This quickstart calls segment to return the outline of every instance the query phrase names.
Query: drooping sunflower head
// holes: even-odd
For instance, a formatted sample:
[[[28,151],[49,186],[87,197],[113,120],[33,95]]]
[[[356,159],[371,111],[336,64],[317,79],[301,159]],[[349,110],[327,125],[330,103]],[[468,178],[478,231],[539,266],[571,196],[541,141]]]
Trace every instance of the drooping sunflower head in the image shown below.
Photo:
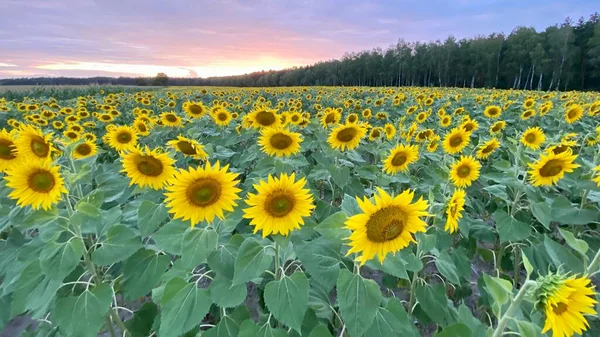
[[[244,218],[252,219],[250,223],[254,228],[254,234],[262,229],[262,236],[265,237],[271,234],[279,234],[286,236],[295,229],[299,229],[304,223],[304,218],[310,216],[315,207],[313,204],[313,197],[308,189],[304,189],[306,182],[305,178],[296,181],[294,174],[289,175],[283,174],[278,178],[269,175],[267,182],[262,180],[257,184],[253,185],[258,194],[249,193],[246,202],[249,207],[244,210]]]
[[[491,139],[480,146],[477,152],[477,158],[480,159],[487,159],[496,149],[500,147],[500,142],[496,139],[498,138],[493,138]]]
[[[299,152],[301,148],[302,137],[299,133],[291,132],[285,129],[275,128],[269,128],[261,130],[261,135],[258,140],[258,143],[261,147],[262,151],[271,156],[280,157],[293,155]]]
[[[567,123],[571,124],[580,119],[583,115],[583,107],[577,104],[573,104],[567,108],[565,112],[565,119]]]
[[[444,230],[450,233],[454,233],[458,228],[458,222],[462,216],[462,212],[464,209],[466,193],[463,189],[456,189],[448,202],[447,206],[446,213],[447,218]]]
[[[108,145],[112,148],[119,152],[124,151],[130,150],[134,149],[137,145],[137,139],[138,137],[136,129],[130,126],[123,125],[113,127],[108,130],[105,138]]]
[[[527,120],[534,116],[535,116],[536,112],[534,109],[528,109],[523,112],[521,116],[521,120]]]
[[[399,144],[391,150],[388,156],[384,161],[384,172],[388,174],[394,174],[398,172],[404,171],[408,171],[408,166],[415,162],[419,159],[418,147],[415,145],[407,145]]]
[[[81,159],[93,156],[97,153],[97,147],[94,141],[91,141],[86,139],[81,143],[75,146],[72,151],[71,156],[75,159]]]
[[[544,133],[540,127],[529,127],[522,135],[520,141],[521,143],[531,149],[535,150],[539,149],[544,142],[546,138]]]
[[[208,154],[204,150],[204,146],[198,142],[194,140],[178,135],[177,139],[172,140],[167,143],[168,146],[172,148],[176,151],[182,153],[186,156],[189,156],[196,159],[203,160],[208,159]]]
[[[386,136],[387,139],[389,140],[393,139],[396,134],[396,129],[393,124],[389,123],[387,123],[386,125],[385,123],[384,129]]]
[[[369,134],[369,140],[371,141],[375,141],[381,138],[384,132],[384,130],[380,127],[376,127],[372,128]]]
[[[533,186],[550,186],[556,184],[559,180],[563,178],[565,173],[569,173],[580,166],[580,165],[573,163],[578,156],[572,154],[572,150],[569,149],[565,151],[557,154],[553,152],[542,154],[537,162],[528,164],[530,168],[528,172],[530,176],[530,180]]]
[[[191,167],[187,170],[179,170],[171,181],[172,185],[167,187],[165,203],[168,209],[168,212],[173,214],[175,218],[181,219],[185,221],[190,220],[192,228],[201,221],[213,222],[214,218],[224,219],[224,211],[233,211],[233,207],[238,205],[235,201],[239,199],[238,194],[241,190],[235,187],[239,181],[235,180],[238,175],[228,171],[228,165],[221,167],[218,161],[212,166],[208,161],[204,167]]]
[[[332,130],[328,138],[328,142],[330,146],[334,149],[338,149],[342,151],[346,149],[350,150],[356,148],[359,144],[361,140],[366,134],[366,129],[362,125],[358,124],[344,124],[338,126]]]
[[[14,165],[17,161],[17,153],[15,143],[14,132],[9,132],[4,129],[0,130],[0,173],[5,171]]]
[[[473,182],[479,178],[480,173],[481,165],[476,159],[471,156],[461,156],[460,160],[456,161],[451,167],[450,174],[450,179],[455,186],[462,188],[470,186]]]
[[[162,189],[174,175],[175,169],[173,165],[175,161],[165,153],[160,153],[158,149],[150,150],[147,147],[143,149],[135,148],[122,155],[123,169],[121,172],[125,172],[127,176],[131,179],[130,185],[136,184],[141,187],[149,187],[156,190]]]
[[[26,206],[30,206],[34,209],[42,209],[47,210],[60,201],[62,193],[67,193],[63,180],[59,173],[59,167],[52,165],[50,160],[22,160],[18,166],[13,166],[8,170],[5,178],[7,187],[14,189],[10,192],[9,197],[16,200],[18,205],[22,207]]]
[[[504,121],[498,121],[491,126],[490,127],[490,133],[493,134],[497,134],[501,132],[506,126],[506,122]]]
[[[366,196],[363,200],[356,198],[362,213],[349,217],[344,225],[352,231],[347,244],[351,247],[347,254],[358,253],[356,260],[363,264],[377,256],[381,263],[389,253],[394,253],[408,246],[411,242],[415,242],[414,234],[418,232],[425,232],[427,224],[420,218],[428,215],[428,202],[422,198],[414,202],[414,191],[406,190],[394,197],[380,188],[376,188],[378,193],[374,197],[374,204]]]
[[[200,118],[206,114],[207,113],[207,109],[202,102],[195,102],[189,101],[183,103],[183,109],[188,116],[192,118]]]
[[[28,158],[38,160],[44,160],[51,157],[52,153],[56,151],[51,141],[52,139],[52,134],[44,135],[41,130],[35,127],[26,124],[21,126],[14,144],[16,148],[17,156],[22,159],[26,159]]]
[[[182,125],[182,118],[178,116],[175,112],[171,111],[173,112],[163,112],[160,116],[160,120],[164,126],[174,127],[178,127]]]
[[[440,137],[437,135],[436,135],[432,137],[431,138],[427,146],[427,151],[431,153],[436,151],[439,146],[440,142]]]
[[[469,143],[470,133],[466,131],[462,128],[453,128],[444,138],[443,145],[444,151],[449,154],[453,154],[460,153]]]

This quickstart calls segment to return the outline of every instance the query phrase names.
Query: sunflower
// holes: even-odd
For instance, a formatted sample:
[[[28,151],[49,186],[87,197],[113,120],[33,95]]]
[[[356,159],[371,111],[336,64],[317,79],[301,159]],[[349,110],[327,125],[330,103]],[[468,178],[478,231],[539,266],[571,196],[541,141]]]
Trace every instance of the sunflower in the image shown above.
[[[479,124],[474,120],[469,120],[471,119],[467,120],[460,125],[460,129],[461,128],[466,131],[466,132],[471,133],[475,131],[479,128]]]
[[[67,130],[63,132],[63,136],[70,142],[74,142],[81,138],[81,135],[77,132],[71,130]]]
[[[580,166],[574,162],[578,155],[573,155],[571,149],[555,155],[553,152],[541,155],[537,162],[528,164],[531,170],[528,171],[530,175],[530,180],[533,186],[549,186],[557,183],[561,179],[563,178],[565,173],[569,173]]]
[[[264,105],[261,105],[252,111],[248,114],[248,118],[251,123],[251,127],[258,128],[275,127],[279,126],[281,120],[278,114],[277,115],[277,110],[271,109]]]
[[[164,202],[169,209],[168,212],[174,214],[174,218],[180,218],[185,221],[190,220],[192,229],[198,223],[204,220],[208,222],[212,222],[216,215],[219,219],[224,219],[224,211],[232,211],[237,204],[235,201],[239,199],[238,193],[242,190],[235,187],[239,181],[234,179],[238,176],[228,171],[228,165],[221,168],[218,160],[214,166],[207,162],[205,167],[189,168],[189,170],[181,170],[175,173],[174,177],[171,181],[172,185],[167,187],[166,198]]]
[[[499,118],[502,114],[502,108],[498,106],[493,105],[491,106],[487,106],[484,111],[484,113],[485,117],[492,119]]]
[[[363,109],[362,114],[363,118],[367,119],[371,119],[372,117],[372,113],[371,109],[368,109],[368,108],[364,110]]]
[[[77,145],[73,148],[71,155],[74,159],[81,159],[93,156],[97,153],[97,147],[94,141],[91,141],[86,139],[84,142]]]
[[[355,113],[350,113],[346,118],[346,123],[349,124],[354,124],[358,122],[358,115]]]
[[[64,128],[65,126],[65,124],[61,121],[53,121],[52,124],[53,128],[59,130]]]
[[[323,113],[323,115],[321,118],[321,125],[322,125],[324,129],[332,125],[337,125],[339,122],[341,118],[341,113],[336,109],[327,108]]]
[[[137,144],[137,138],[138,138],[136,129],[132,127],[124,125],[116,126],[109,129],[106,135],[105,134],[107,144],[111,147],[117,151],[122,151],[131,150],[135,148]]]
[[[535,100],[533,98],[529,98],[525,100],[522,106],[526,109],[531,109],[535,104]]]
[[[529,148],[536,150],[540,148],[545,141],[546,137],[541,128],[537,127],[530,127],[523,133],[520,142]]]
[[[534,109],[527,109],[529,110],[525,110],[521,115],[521,120],[527,120],[534,116],[535,116],[536,112]]]
[[[445,115],[441,117],[440,122],[440,126],[445,127],[443,128],[449,127],[452,121],[452,117],[449,115]]]
[[[192,118],[199,118],[205,115],[207,111],[207,109],[202,102],[192,102],[188,101],[183,103],[183,109],[188,116]]]
[[[437,134],[430,139],[428,146],[427,144],[427,151],[431,153],[436,151],[439,145],[440,141],[440,138]]]
[[[122,155],[123,169],[121,172],[125,172],[127,176],[131,179],[130,185],[136,184],[141,187],[149,187],[156,190],[163,188],[175,174],[174,162],[176,162],[165,153],[160,153],[158,149],[150,150],[146,147],[143,149],[139,148],[135,148]]]
[[[407,145],[400,144],[390,150],[388,157],[384,161],[384,172],[388,174],[394,174],[401,171],[407,171],[409,165],[415,162],[419,159],[418,147],[415,145]]]
[[[366,129],[362,125],[356,124],[344,124],[338,126],[332,130],[327,140],[330,146],[334,149],[338,149],[342,151],[346,149],[351,150],[355,148],[359,145],[360,141],[366,134]]]
[[[450,174],[450,179],[454,185],[461,188],[469,186],[479,177],[480,173],[481,165],[476,159],[471,156],[461,156],[460,160],[456,161],[451,167]]]
[[[463,189],[456,189],[453,194],[448,203],[446,211],[447,218],[444,230],[450,233],[454,233],[458,228],[458,222],[462,216],[461,212],[464,210],[465,201],[466,193]]]
[[[370,141],[374,141],[381,138],[383,133],[383,129],[380,127],[374,127],[369,134],[369,139]]]
[[[444,151],[450,154],[456,154],[461,152],[469,143],[469,139],[470,133],[461,128],[453,128],[444,138],[443,145]]]
[[[305,177],[295,182],[295,176],[293,173],[289,176],[282,173],[278,179],[269,174],[268,181],[261,180],[258,184],[253,185],[258,194],[249,193],[246,202],[249,207],[244,210],[244,218],[251,219],[250,225],[254,226],[254,234],[261,230],[264,238],[270,234],[279,234],[286,236],[295,229],[299,229],[304,223],[304,217],[309,217],[315,207],[313,204],[313,197],[308,189],[305,189],[306,182]]]
[[[261,147],[262,151],[271,156],[280,157],[293,155],[299,152],[301,148],[300,144],[302,140],[300,133],[291,132],[285,129],[273,128],[268,128],[261,131],[261,135],[258,140],[258,143]]]
[[[592,181],[595,182],[600,188],[600,175],[596,173],[600,171],[600,166],[597,166],[593,168],[594,173],[593,174]]]
[[[491,126],[490,127],[490,133],[493,134],[497,134],[501,132],[505,127],[506,126],[506,122],[504,121],[498,121]]]
[[[496,139],[498,138],[493,138],[481,145],[478,150],[476,155],[478,159],[485,159],[489,157],[496,149],[500,147],[500,142]]]
[[[102,122],[107,123],[114,121],[114,117],[112,115],[108,114],[99,114],[96,118]]]
[[[393,124],[389,123],[387,123],[386,125],[385,123],[384,129],[386,136],[387,139],[389,140],[393,139],[396,134],[396,129]]]
[[[583,107],[577,104],[572,104],[565,112],[565,119],[567,123],[571,124],[580,119],[583,115]]]
[[[428,117],[427,112],[421,112],[417,115],[416,120],[419,124],[420,122],[420,124],[425,122],[427,118]]]
[[[291,121],[289,122],[295,125],[298,125],[302,120],[302,114],[298,112],[293,112],[290,116],[289,120]]]
[[[175,112],[163,112],[160,116],[160,121],[161,121],[163,125],[171,127],[178,127],[182,125],[182,118],[178,116]]]
[[[18,132],[18,136],[14,142],[16,148],[17,156],[21,159],[28,159],[44,160],[51,157],[52,152],[56,151],[51,142],[52,134],[45,135],[39,129],[29,125],[23,125]]]
[[[232,119],[232,117],[231,113],[227,110],[223,108],[220,108],[215,114],[211,115],[216,125],[221,126],[228,126]]]
[[[143,136],[147,136],[150,134],[150,130],[148,126],[145,122],[140,120],[136,120],[135,122],[134,120],[133,126],[136,130],[139,135]]]
[[[0,173],[5,171],[12,167],[16,162],[17,157],[16,152],[16,147],[14,141],[14,132],[9,132],[4,129],[0,130]]]
[[[596,293],[590,279],[586,276],[580,277],[573,276],[569,277],[561,275],[551,274],[538,281],[539,286],[536,292],[536,297],[539,298],[538,307],[544,311],[546,318],[542,333],[552,330],[552,337],[570,337],[576,334],[581,335],[588,329],[589,325],[584,315],[589,315],[594,316],[598,314],[593,307],[598,303],[595,298]]]
[[[362,213],[351,217],[344,223],[352,232],[348,239],[350,248],[347,254],[360,253],[356,258],[362,265],[377,255],[380,262],[383,262],[388,253],[394,253],[406,247],[412,242],[416,242],[413,234],[419,232],[425,232],[427,224],[420,218],[429,215],[427,211],[429,206],[427,201],[422,198],[413,203],[414,192],[410,190],[403,191],[400,195],[393,197],[380,188],[377,188],[378,195],[373,196],[376,203],[372,203],[366,196],[363,200],[356,198]]]
[[[17,200],[17,204],[22,207],[30,205],[35,210],[42,208],[46,211],[61,200],[61,194],[68,192],[64,186],[63,180],[59,173],[59,167],[52,165],[50,160],[24,160],[19,163],[18,168],[15,166],[8,170],[5,178],[7,187],[14,189],[9,195],[10,198]]]
[[[175,150],[182,153],[186,156],[189,156],[195,159],[204,160],[208,158],[208,154],[204,150],[204,146],[198,142],[194,140],[178,135],[177,139],[169,141],[167,144],[168,145]]]

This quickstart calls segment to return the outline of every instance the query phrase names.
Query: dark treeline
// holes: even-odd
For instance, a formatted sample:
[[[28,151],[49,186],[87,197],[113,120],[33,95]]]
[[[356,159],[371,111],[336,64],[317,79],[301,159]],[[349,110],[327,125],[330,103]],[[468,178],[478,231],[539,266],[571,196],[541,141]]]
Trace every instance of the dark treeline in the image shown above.
[[[169,78],[168,85],[255,86],[340,85],[347,86],[438,86],[503,88],[549,90],[600,90],[600,15],[596,12],[587,20],[581,18],[576,23],[569,19],[539,32],[530,27],[517,27],[510,34],[496,33],[490,35],[458,40],[451,36],[444,41],[426,42],[407,42],[402,39],[385,50],[379,48],[345,55],[340,59],[321,62],[312,65],[276,71],[265,71],[236,76],[201,78]],[[97,77],[93,78],[45,78],[0,80],[0,84],[31,84],[46,85],[69,84],[91,84],[143,85],[154,83],[152,78],[121,78]]]

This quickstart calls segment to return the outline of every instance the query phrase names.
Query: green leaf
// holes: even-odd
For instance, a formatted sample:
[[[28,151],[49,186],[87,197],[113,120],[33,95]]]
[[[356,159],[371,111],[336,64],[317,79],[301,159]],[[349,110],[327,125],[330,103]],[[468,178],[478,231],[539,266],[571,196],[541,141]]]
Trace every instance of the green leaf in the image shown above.
[[[385,308],[381,307],[378,309],[374,320],[372,324],[366,333],[366,336],[383,337],[419,337],[419,334],[410,320],[408,315],[404,309],[401,302],[395,298],[390,299],[390,300]]]
[[[343,212],[338,212],[331,215],[325,219],[315,227],[315,230],[325,237],[326,237],[332,240],[341,240],[341,239],[349,236],[350,232],[346,227],[345,229],[346,214]]]
[[[575,238],[575,236],[570,232],[566,230],[559,228],[558,229],[559,231],[562,236],[565,240],[568,245],[582,255],[585,256],[589,248],[589,247],[588,243],[583,240]]]
[[[127,329],[132,336],[133,337],[146,337],[151,335],[152,326],[158,314],[159,310],[157,305],[152,302],[146,302],[142,307],[135,312],[132,318],[125,322]]]
[[[309,281],[310,286],[309,289],[309,297],[308,304],[309,308],[313,310],[318,318],[327,320],[331,319],[333,314],[330,307],[331,305],[330,298],[329,294],[331,289],[328,289],[323,285],[317,282],[316,282],[312,277]]]
[[[584,268],[582,260],[575,255],[567,248],[554,241],[547,236],[546,236],[544,240],[544,246],[548,254],[557,268],[561,267],[570,271],[574,273],[584,273]]]
[[[68,241],[64,242],[51,241],[45,245],[40,255],[40,265],[44,273],[50,278],[61,281],[74,270],[80,261],[83,254],[84,248],[82,240],[77,237],[71,237]]]
[[[367,332],[377,313],[377,309],[381,303],[382,297],[379,287],[375,281],[366,279],[345,269],[340,271],[337,283],[337,300],[340,308],[341,316],[345,323],[351,336],[361,336]]]
[[[505,201],[509,200],[509,196],[506,192],[506,186],[504,185],[492,185],[490,186],[485,187],[482,189],[487,191],[491,194]]]
[[[528,280],[534,269],[529,259],[525,253],[526,252],[521,251],[522,258],[523,264],[526,270]]]
[[[289,337],[285,330],[276,328],[272,328],[270,325],[266,323],[259,327],[254,322],[250,320],[246,320],[241,324],[239,332],[238,337]]]
[[[308,305],[309,287],[308,278],[301,272],[297,272],[288,277],[286,276],[278,281],[271,281],[266,285],[264,293],[264,300],[267,307],[276,319],[281,322],[292,328],[300,333],[301,324]]]
[[[263,247],[259,241],[253,238],[248,238],[241,245],[235,260],[234,269],[233,285],[236,285],[253,280],[263,274],[266,269],[270,267],[273,258],[265,252],[266,247]]]
[[[499,316],[501,308],[505,303],[507,303],[512,293],[512,283],[506,280],[499,278],[490,276],[486,274],[483,274],[483,279],[486,285],[486,288],[493,300],[492,307],[496,316]]]
[[[570,200],[563,195],[559,195],[553,200],[551,211],[551,216],[552,220],[563,224],[578,225],[585,225],[591,223],[597,223],[599,219],[600,214],[597,210],[588,208],[580,209],[573,206]]]
[[[470,337],[472,336],[472,332],[470,328],[466,325],[461,323],[456,323],[445,328],[440,332],[433,336],[436,337],[458,337],[456,336],[465,337]]]
[[[207,259],[207,262],[211,270],[215,271],[218,274],[220,274],[231,280],[233,279],[234,273],[234,265],[236,256],[240,246],[244,239],[241,235],[234,235],[227,244],[218,246],[216,250],[211,253]]]
[[[415,294],[421,308],[427,315],[430,318],[439,325],[445,325],[449,313],[448,310],[448,301],[445,288],[442,284],[428,285],[430,284],[425,284],[416,286]]]
[[[91,218],[99,218],[100,216],[100,212],[98,207],[90,203],[84,201],[80,201],[74,206],[77,211],[82,213]]]
[[[545,202],[530,202],[530,208],[532,213],[535,217],[546,229],[550,229],[550,224],[552,220],[551,215],[551,209],[549,205]]]
[[[500,238],[500,242],[519,241],[523,240],[529,237],[531,233],[531,226],[518,220],[513,217],[508,215],[505,211],[501,210],[497,210],[493,215],[495,220],[496,225]]]
[[[204,337],[223,337],[238,336],[240,329],[241,323],[249,319],[250,312],[247,307],[239,307],[232,313],[221,318],[218,324],[214,327],[206,331],[201,335]]]
[[[181,283],[181,279],[173,279],[167,285],[161,302],[162,304],[161,321],[158,335],[162,337],[176,337],[192,329],[201,322],[209,310],[211,303],[208,293],[209,290],[198,288],[195,283]]]
[[[140,205],[138,212],[138,227],[142,236],[150,236],[159,226],[161,224],[168,219],[168,213],[164,204],[156,204],[148,200],[144,200]]]
[[[42,272],[39,261],[33,261],[23,270],[17,282],[12,298],[11,316],[14,317],[26,311],[31,310],[39,311],[41,313],[45,313],[48,306],[62,284],[61,280],[56,280],[48,278]]]
[[[54,310],[54,318],[59,326],[66,332],[68,336],[81,337],[96,337],[104,321],[104,318],[111,306],[113,291],[110,285],[104,283],[84,291],[78,296],[74,296],[63,298],[57,301],[56,307]]]
[[[113,264],[124,260],[134,254],[137,250],[143,246],[139,239],[131,229],[123,225],[116,225],[109,228],[106,240],[101,243],[101,247],[92,253],[92,261],[97,264],[103,266]]]
[[[457,269],[451,256],[445,251],[440,253],[440,255],[436,258],[435,263],[436,267],[444,277],[454,284],[459,285],[460,283],[460,278]]]
[[[169,266],[170,258],[166,255],[158,255],[155,251],[143,249],[139,249],[136,253],[126,260],[123,270],[123,292],[126,299],[133,300],[148,293],[160,283],[160,279]]]
[[[247,287],[245,283],[233,286],[231,280],[220,274],[219,273],[212,281],[208,289],[209,291],[212,302],[222,308],[233,308],[243,303],[247,295]]]
[[[366,265],[373,269],[379,270],[384,272],[388,274],[399,278],[409,280],[408,275],[406,269],[406,262],[402,258],[399,253],[389,254],[388,253],[382,265],[378,259],[373,259],[367,262]]]
[[[184,235],[182,245],[182,252],[181,256],[186,266],[191,267],[195,267],[205,262],[208,257],[217,247],[218,236],[215,230],[211,228],[202,228],[196,227],[188,229]]]
[[[49,210],[37,210],[31,211],[31,213],[23,219],[22,216],[12,220],[13,224],[17,227],[21,229],[26,229],[34,227],[39,228],[51,224],[58,219],[59,213],[59,209],[55,207]]]
[[[356,199],[357,198],[352,197],[347,194],[345,194],[342,201],[341,206],[342,211],[348,216],[353,216],[353,215],[361,213],[361,210]]]
[[[311,277],[323,284],[331,288],[335,285],[340,269],[341,257],[339,253],[341,248],[341,242],[337,241],[333,242],[324,237],[320,237],[314,240],[298,243],[294,245],[294,250],[301,262],[303,266]]]
[[[328,170],[329,170],[332,179],[335,184],[342,189],[347,185],[350,178],[350,170],[349,168],[344,166],[340,167],[334,165],[330,165]]]
[[[516,322],[517,326],[520,336],[525,337],[541,337],[541,328],[531,323],[526,321],[519,320]]]
[[[171,254],[176,255],[181,255],[182,249],[182,244],[183,238],[187,230],[190,226],[189,222],[185,222],[177,219],[174,219],[162,227],[157,232],[152,235],[152,237],[155,242],[157,247]]]

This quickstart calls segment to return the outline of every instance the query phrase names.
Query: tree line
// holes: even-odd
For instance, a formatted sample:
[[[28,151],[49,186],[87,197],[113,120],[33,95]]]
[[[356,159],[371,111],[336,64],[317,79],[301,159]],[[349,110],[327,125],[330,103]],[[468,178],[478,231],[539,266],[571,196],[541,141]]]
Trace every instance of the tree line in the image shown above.
[[[587,19],[581,18],[576,22],[568,18],[561,24],[556,24],[538,32],[532,27],[518,26],[510,34],[496,33],[457,40],[453,35],[443,41],[425,42],[408,42],[402,39],[387,49],[377,48],[356,53],[347,53],[340,59],[319,62],[312,65],[275,71],[264,71],[235,76],[200,78],[164,78],[158,83],[181,86],[191,85],[214,86],[308,86],[312,85],[359,86],[434,86],[504,88],[539,90],[600,90],[600,15],[595,13]],[[0,84],[39,84],[43,85],[70,84],[104,84],[135,85],[156,84],[156,78],[98,77],[85,79],[77,78],[41,78],[0,80]]]

